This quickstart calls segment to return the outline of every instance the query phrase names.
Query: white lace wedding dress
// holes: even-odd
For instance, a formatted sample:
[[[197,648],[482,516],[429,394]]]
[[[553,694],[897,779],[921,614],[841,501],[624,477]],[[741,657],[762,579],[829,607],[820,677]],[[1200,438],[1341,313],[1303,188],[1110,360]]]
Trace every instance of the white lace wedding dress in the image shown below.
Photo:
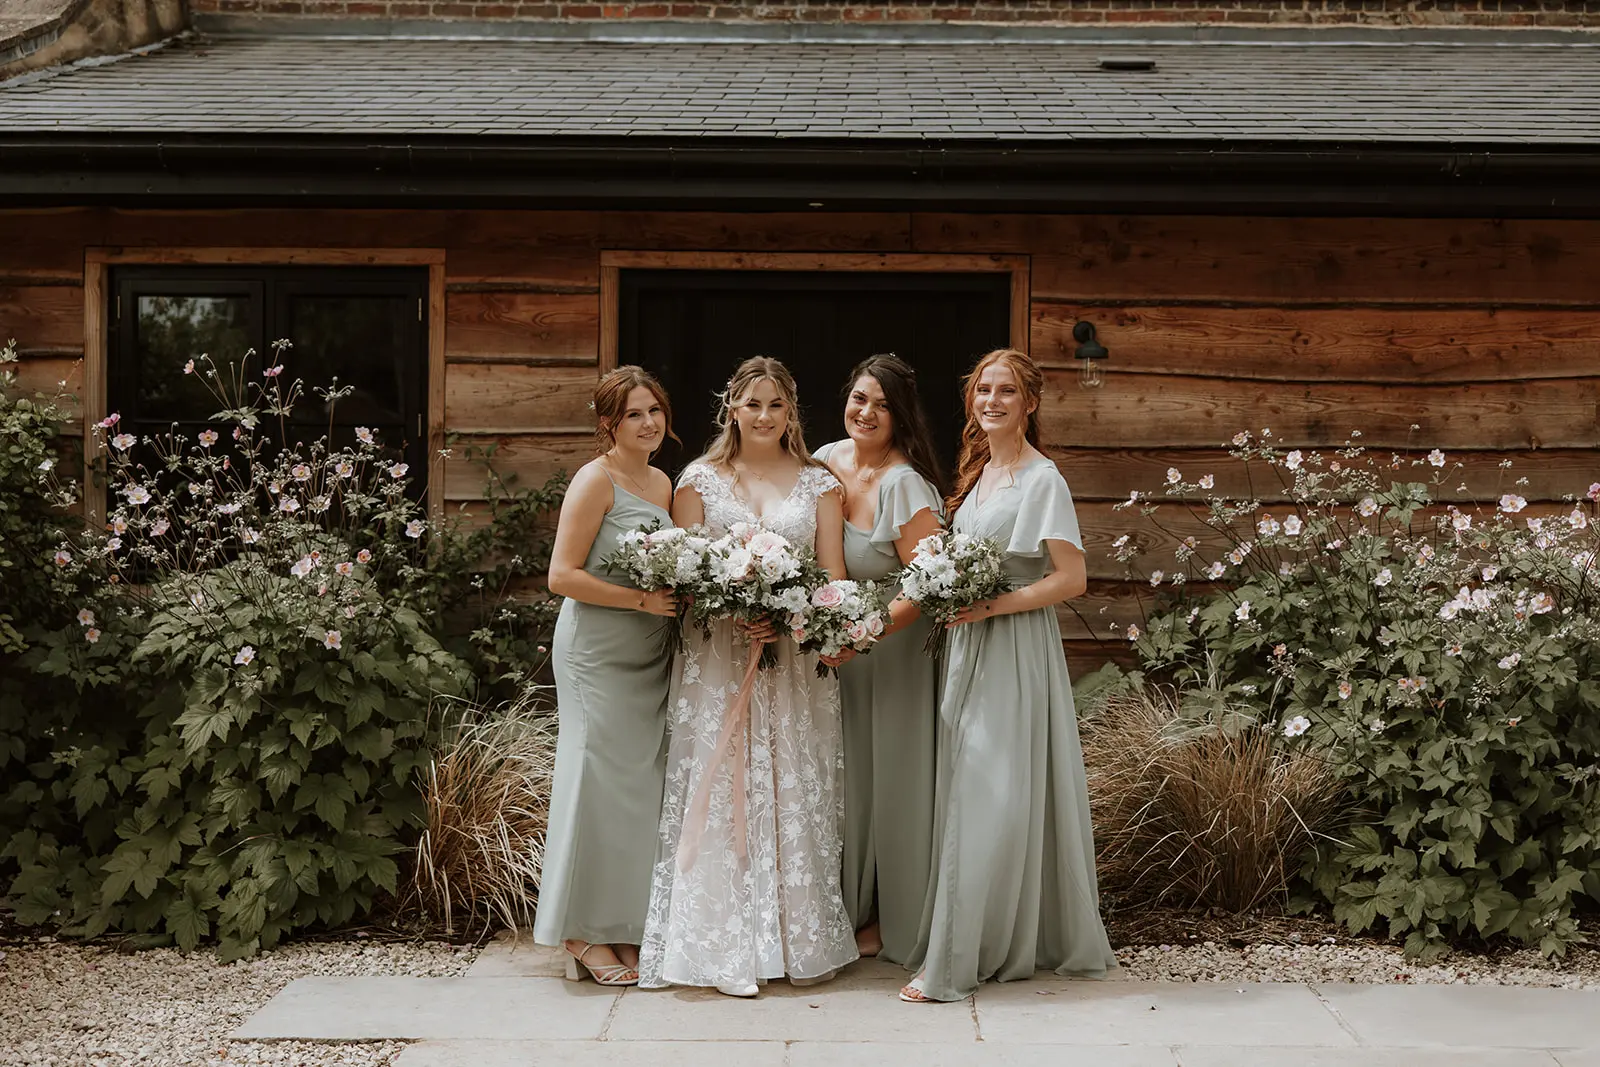
[[[814,656],[801,654],[787,637],[776,644],[778,664],[757,674],[747,734],[737,734],[732,757],[718,759],[714,749],[747,666],[748,647],[726,620],[715,625],[708,639],[689,626],[674,672],[669,699],[669,746],[660,838],[639,965],[642,987],[743,985],[783,977],[818,978],[858,958],[841,891],[842,819],[842,734],[837,680],[816,677]],[[695,462],[683,472],[679,483],[696,489],[704,501],[706,525],[718,536],[736,522],[757,523],[801,546],[815,545],[817,499],[838,484],[825,469],[806,467],[786,501],[760,521],[711,467]],[[709,811],[695,846],[679,851],[686,818],[705,774],[710,773]],[[734,814],[734,772],[746,774],[742,821]],[[743,822],[744,848],[735,840]]]

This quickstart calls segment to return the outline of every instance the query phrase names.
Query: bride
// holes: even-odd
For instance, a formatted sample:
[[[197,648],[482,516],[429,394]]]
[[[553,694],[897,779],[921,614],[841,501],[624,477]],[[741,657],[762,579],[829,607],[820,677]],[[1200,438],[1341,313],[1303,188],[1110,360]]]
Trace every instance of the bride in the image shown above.
[[[740,624],[716,622],[708,638],[689,627],[668,695],[669,747],[659,846],[639,963],[641,987],[710,986],[732,996],[754,996],[760,983],[787,975],[796,985],[824,981],[859,955],[841,892],[842,738],[837,681],[815,676],[816,659],[776,633],[771,623]],[[842,509],[838,483],[803,443],[794,380],[780,361],[760,356],[741,363],[724,392],[718,435],[705,454],[682,472],[671,513],[681,528],[703,523],[717,537],[737,523],[757,524],[803,547],[814,546],[818,562],[836,578],[844,575]],[[775,644],[778,664],[755,675],[746,714],[736,699],[755,643]]]

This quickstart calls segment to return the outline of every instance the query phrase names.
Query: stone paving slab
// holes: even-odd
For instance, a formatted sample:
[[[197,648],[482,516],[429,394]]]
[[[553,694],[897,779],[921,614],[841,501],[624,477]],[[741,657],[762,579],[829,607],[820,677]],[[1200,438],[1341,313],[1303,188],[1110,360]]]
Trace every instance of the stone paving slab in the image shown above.
[[[798,989],[783,981],[768,983],[754,1000],[733,999],[709,989],[629,990],[623,995],[607,1031],[609,1040],[746,1041],[750,1040],[915,1043],[972,1043],[976,1038],[970,1002],[923,1006],[908,1005],[898,1001],[898,991],[907,978],[905,971],[890,964],[869,960],[853,966],[830,983]]]
[[[1124,1044],[1257,1046],[1288,1045],[1337,1047],[1357,1044],[1307,985],[1295,984],[1198,984],[1072,981],[1057,978],[1039,978],[1031,981],[986,985],[976,995],[979,1032],[985,1042],[1090,1045]]]
[[[785,1045],[781,1042],[702,1043],[698,1042],[504,1041],[463,1041],[455,1042],[423,1042],[407,1048],[396,1062],[395,1067],[715,1067],[726,1064],[742,1067],[785,1067]]]
[[[1551,1055],[1561,1067],[1600,1067],[1600,1049],[1583,1049],[1579,1050],[1557,1050]]]
[[[1367,1044],[1385,1047],[1552,1048],[1582,1049],[1600,1047],[1600,999],[1594,991],[1476,985],[1434,986],[1318,984],[1315,990]]]
[[[535,944],[529,934],[516,941],[502,934],[484,947],[466,972],[468,978],[495,977],[565,977],[565,952],[560,948]]]
[[[1280,1047],[1247,1048],[1207,1047],[1182,1047],[1176,1050],[1183,1067],[1557,1067],[1558,1061],[1550,1051],[1535,1049],[1462,1049],[1434,1050],[1375,1048],[1331,1049]]]
[[[500,1038],[574,1040],[599,1038],[618,994],[589,982],[575,983],[557,979],[494,978],[426,978],[386,977],[313,977],[294,980],[232,1035],[237,1039],[304,1039],[323,1040]]]
[[[1081,1067],[1188,1067],[1187,1060],[1180,1061],[1172,1050],[1161,1046],[995,1045],[984,1043],[934,1046],[924,1045],[868,1043],[851,1044],[795,1043],[790,1046],[789,1067]]]

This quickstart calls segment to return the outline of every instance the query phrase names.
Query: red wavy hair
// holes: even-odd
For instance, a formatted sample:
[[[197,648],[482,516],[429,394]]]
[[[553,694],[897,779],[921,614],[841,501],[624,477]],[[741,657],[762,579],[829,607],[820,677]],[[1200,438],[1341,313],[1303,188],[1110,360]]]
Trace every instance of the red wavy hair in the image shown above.
[[[973,413],[977,385],[983,372],[991,366],[1002,363],[1011,368],[1025,399],[1034,405],[1027,418],[1024,434],[1027,443],[1042,452],[1039,428],[1039,411],[1042,401],[1044,374],[1025,352],[1004,347],[984,354],[963,380],[963,397],[965,417],[953,490],[947,500],[947,513],[951,518],[977,483],[990,456],[989,436],[983,431]]]

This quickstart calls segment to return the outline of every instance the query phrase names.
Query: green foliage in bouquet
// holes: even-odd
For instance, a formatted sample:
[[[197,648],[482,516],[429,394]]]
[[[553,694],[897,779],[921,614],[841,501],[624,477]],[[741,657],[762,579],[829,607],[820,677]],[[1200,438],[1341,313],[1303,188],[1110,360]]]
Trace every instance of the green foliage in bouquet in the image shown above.
[[[1137,494],[1122,505],[1173,536],[1175,507],[1204,523],[1210,533],[1181,539],[1174,559],[1147,577],[1172,593],[1144,626],[1127,630],[1147,673],[1184,685],[1219,681],[1223,698],[1253,705],[1287,745],[1309,748],[1327,760],[1349,791],[1350,830],[1306,855],[1303,884],[1354,932],[1380,925],[1414,954],[1430,955],[1457,938],[1506,936],[1557,955],[1580,937],[1574,909],[1583,897],[1600,897],[1600,581],[1593,510],[1600,487],[1531,516],[1515,482],[1492,505],[1441,504],[1440,496],[1464,498],[1471,473],[1436,450],[1420,458],[1369,452],[1354,444],[1329,455],[1278,450],[1266,432],[1235,437],[1233,456],[1246,467],[1239,484],[1274,487],[1236,499],[1216,494],[1214,473],[1192,480],[1169,470],[1167,496],[1206,503],[1160,503],[1160,494]],[[1118,556],[1132,565],[1141,552],[1137,531],[1116,543]]]

